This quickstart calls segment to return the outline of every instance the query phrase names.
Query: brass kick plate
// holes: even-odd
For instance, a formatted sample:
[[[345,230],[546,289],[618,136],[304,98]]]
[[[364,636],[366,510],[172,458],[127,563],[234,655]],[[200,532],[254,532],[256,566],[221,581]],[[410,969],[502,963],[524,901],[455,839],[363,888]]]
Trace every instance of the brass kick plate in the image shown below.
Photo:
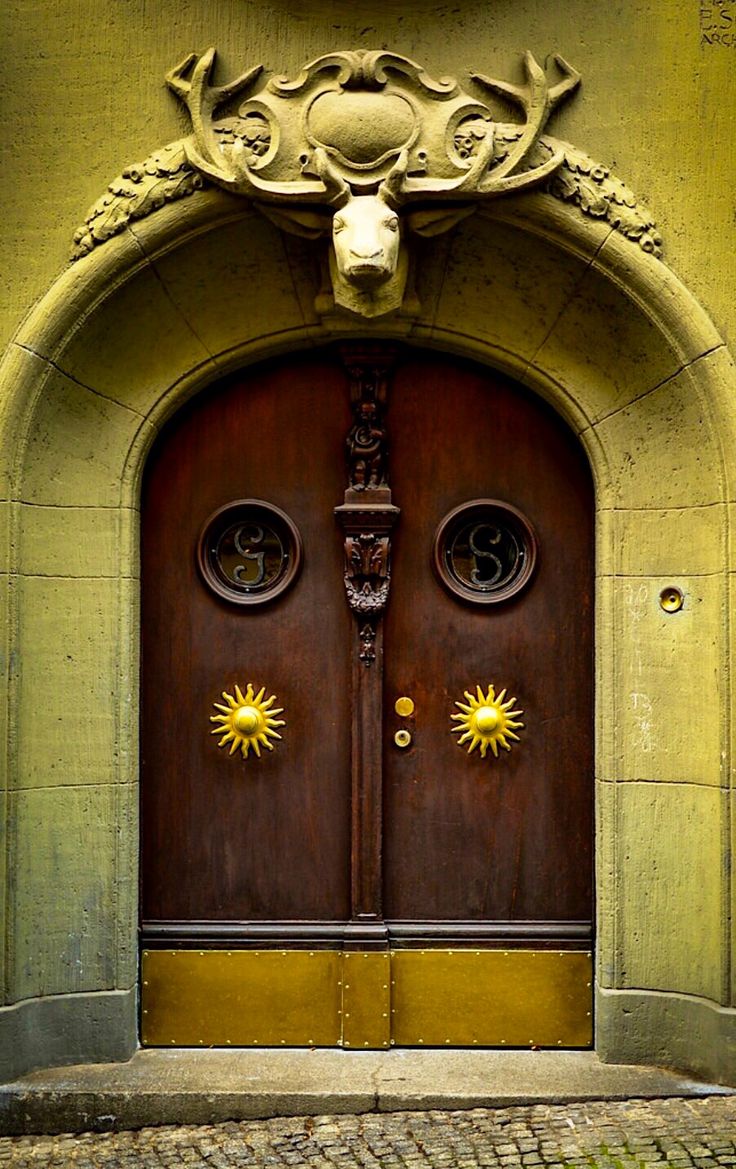
[[[142,1043],[151,1046],[337,1046],[341,1037],[341,953],[332,951],[211,951],[164,950],[142,952]]]
[[[392,954],[392,1039],[397,1046],[586,1047],[592,1045],[592,964],[589,952],[528,951],[408,950]]]
[[[578,951],[488,950],[442,950],[359,951],[233,951],[149,950],[142,954],[142,1043],[148,1046],[341,1046],[350,1049],[381,1049],[389,1046],[586,1047],[592,1044],[592,954]]]
[[[343,987],[343,1046],[352,1049],[373,1049],[388,1048],[390,1039],[390,980],[391,957],[389,951],[375,952],[344,952],[343,957],[342,973]]]

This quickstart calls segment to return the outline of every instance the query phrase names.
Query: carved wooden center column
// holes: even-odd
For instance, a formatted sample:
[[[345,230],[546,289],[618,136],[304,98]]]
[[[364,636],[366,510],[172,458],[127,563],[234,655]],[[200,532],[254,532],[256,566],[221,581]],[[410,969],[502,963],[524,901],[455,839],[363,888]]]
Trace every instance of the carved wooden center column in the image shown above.
[[[344,580],[347,600],[356,620],[352,648],[352,799],[351,866],[352,920],[347,932],[350,942],[361,948],[388,944],[382,904],[382,741],[383,615],[389,596],[391,564],[391,532],[400,512],[392,503],[388,477],[388,453],[384,420],[388,375],[397,355],[393,349],[355,345],[341,349],[348,374],[354,421],[347,438],[348,485],[343,504],[334,510],[345,536]]]

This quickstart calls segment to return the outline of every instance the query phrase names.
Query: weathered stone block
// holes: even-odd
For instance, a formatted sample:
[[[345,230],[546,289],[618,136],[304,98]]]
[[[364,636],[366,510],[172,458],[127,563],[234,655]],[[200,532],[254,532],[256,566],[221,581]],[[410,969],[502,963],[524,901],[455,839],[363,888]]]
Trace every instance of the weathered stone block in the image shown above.
[[[601,777],[625,780],[688,781],[716,785],[726,781],[723,769],[721,707],[726,676],[722,640],[723,617],[726,598],[724,577],[718,575],[702,577],[616,578],[611,585],[613,640],[616,664],[600,697],[613,726],[611,769]],[[669,613],[660,608],[660,591],[671,584],[680,587],[685,597],[681,611]]]
[[[28,502],[59,505],[116,507],[120,501],[122,476],[131,446],[141,432],[154,433],[140,415],[74,382],[54,369],[49,369],[46,391],[33,420],[25,456],[22,498]]]
[[[12,1002],[30,997],[115,988],[121,986],[118,931],[130,928],[130,905],[135,899],[133,873],[117,863],[117,839],[133,829],[131,791],[123,785],[16,791],[11,798],[11,813],[18,827],[10,857],[10,877],[16,896],[10,926],[8,976]],[[129,962],[122,973],[130,978]]]
[[[30,577],[19,580],[19,627],[15,685],[14,786],[26,788],[115,782],[118,777],[118,710],[120,678],[118,582],[110,579],[69,579]]]
[[[174,250],[156,259],[156,269],[170,298],[192,331],[215,358],[256,338],[302,328],[305,322],[299,306],[280,233],[263,216],[254,214],[222,226],[216,232],[203,234],[189,243],[185,251]]]
[[[704,506],[669,509],[644,509],[604,511],[597,516],[602,540],[607,532],[610,542],[610,556],[599,560],[599,571],[619,576],[637,577],[697,575],[717,573],[723,571],[727,555],[727,508],[722,503]]]
[[[122,573],[126,575],[135,569],[135,559],[131,555],[132,538],[137,529],[138,514],[130,509],[105,508],[55,507],[40,505],[18,505],[20,512],[20,531],[22,566],[26,575],[84,577],[112,577]]]
[[[721,455],[715,442],[709,411],[705,412],[686,371],[598,422],[595,429],[608,454],[614,487],[612,502],[618,508],[672,509],[708,505],[723,499]]]
[[[568,255],[561,257],[558,251],[543,241],[475,214],[454,232],[434,321],[436,328],[481,339],[506,351],[531,359],[539,348],[580,280],[585,267],[578,258]],[[495,305],[494,311],[488,312],[489,303]]]
[[[534,361],[572,393],[593,423],[625,406],[677,372],[682,364],[653,322],[642,313],[632,312],[631,304],[624,292],[605,280],[595,268],[589,268],[559,312]]]
[[[88,315],[83,332],[74,335],[66,349],[56,355],[55,363],[74,379],[128,408],[145,415],[168,389],[182,367],[191,370],[211,364],[210,354],[167,293],[153,266],[146,264],[114,296],[101,299]]]
[[[617,980],[619,987],[680,992],[719,1001],[722,993],[725,938],[721,918],[723,875],[720,862],[722,819],[722,792],[691,784],[636,784],[619,785],[616,822],[617,848]]]

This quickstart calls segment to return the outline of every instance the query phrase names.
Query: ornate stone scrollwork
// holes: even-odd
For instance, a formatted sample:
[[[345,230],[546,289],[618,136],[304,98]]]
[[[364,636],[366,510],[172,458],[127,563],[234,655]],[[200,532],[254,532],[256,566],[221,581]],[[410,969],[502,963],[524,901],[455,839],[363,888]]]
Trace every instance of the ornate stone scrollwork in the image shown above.
[[[530,52],[524,56],[525,83],[517,86],[476,73],[471,77],[481,94],[499,96],[520,109],[524,120],[511,124],[496,121],[490,104],[462,90],[453,78],[432,79],[415,61],[388,51],[333,52],[309,63],[296,78],[262,79],[260,65],[225,86],[211,85],[215,50],[190,55],[166,76],[170,87],[190,111],[192,135],[157,152],[141,164],[126,169],[91,210],[75,237],[74,259],[137,219],[210,183],[249,198],[281,228],[313,238],[330,235],[329,266],[334,306],[368,318],[406,309],[410,273],[407,234],[435,235],[447,231],[483,201],[535,187],[576,206],[586,215],[605,220],[645,250],[658,255],[661,242],[649,214],[619,180],[575,148],[541,134],[552,111],[577,88],[581,76],[559,55],[554,57],[559,79],[552,85]]]

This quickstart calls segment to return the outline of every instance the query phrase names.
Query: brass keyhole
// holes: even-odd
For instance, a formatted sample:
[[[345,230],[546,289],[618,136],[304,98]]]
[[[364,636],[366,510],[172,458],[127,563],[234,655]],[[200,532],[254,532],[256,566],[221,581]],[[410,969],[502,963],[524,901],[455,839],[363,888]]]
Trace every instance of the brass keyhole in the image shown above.
[[[408,748],[411,744],[412,738],[411,733],[404,729],[402,729],[395,732],[394,737],[394,741],[397,747],[404,749]]]

